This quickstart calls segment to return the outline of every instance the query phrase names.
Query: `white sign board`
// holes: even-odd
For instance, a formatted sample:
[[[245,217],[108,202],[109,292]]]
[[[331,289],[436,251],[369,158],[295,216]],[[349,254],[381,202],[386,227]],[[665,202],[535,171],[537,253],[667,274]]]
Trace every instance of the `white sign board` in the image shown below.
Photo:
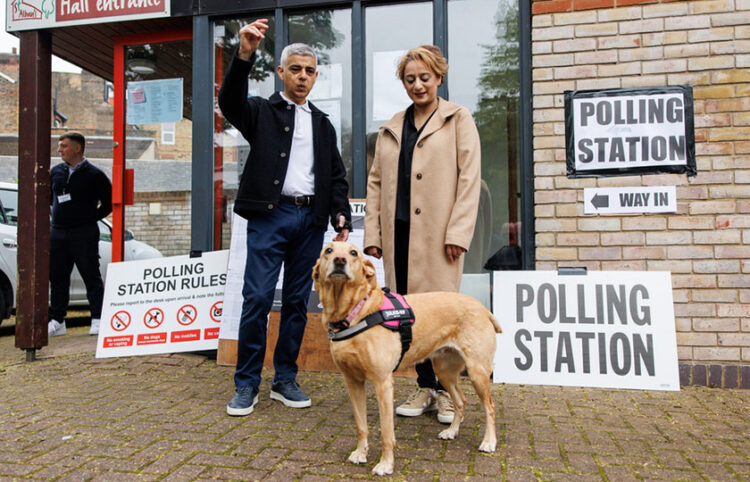
[[[696,174],[692,88],[688,86],[665,86],[659,87],[591,90],[591,91],[565,91],[565,117],[567,172],[569,177],[603,176],[610,175],[632,175],[640,173],[679,173]]]
[[[171,2],[166,0],[18,0],[6,0],[6,31],[16,31],[110,22],[120,22],[130,20],[137,20],[161,17],[169,17]]]
[[[229,250],[202,253],[201,257],[191,258],[186,255],[172,257],[113,263],[108,267],[100,329],[96,353],[96,358],[182,352],[217,349]]]
[[[127,124],[136,125],[178,122],[182,120],[183,112],[183,78],[178,78],[127,82]]]
[[[223,299],[225,308],[219,335],[221,339],[238,340],[239,324],[243,301],[242,292],[246,254],[246,220],[233,212],[232,225],[232,235],[230,247],[230,259],[226,287]],[[352,212],[352,222],[353,230],[349,235],[348,241],[363,249],[365,201],[350,201]],[[375,264],[377,281],[381,286],[385,286],[383,260],[367,256]],[[277,282],[275,297],[272,309],[279,310],[281,305],[281,293],[283,281],[283,265]],[[318,312],[322,311],[317,292],[312,291],[308,305],[308,312]],[[331,241],[337,235],[330,225],[324,236],[324,246]]]
[[[501,321],[503,333],[497,335],[498,345],[495,357],[494,382],[506,383],[662,390],[679,390],[678,359],[670,272],[590,272],[584,275],[559,275],[554,271],[496,271],[494,275],[493,298],[494,315]]]
[[[584,188],[584,214],[645,213],[676,212],[676,191],[675,186],[654,186],[650,187],[623,187],[601,188]]]

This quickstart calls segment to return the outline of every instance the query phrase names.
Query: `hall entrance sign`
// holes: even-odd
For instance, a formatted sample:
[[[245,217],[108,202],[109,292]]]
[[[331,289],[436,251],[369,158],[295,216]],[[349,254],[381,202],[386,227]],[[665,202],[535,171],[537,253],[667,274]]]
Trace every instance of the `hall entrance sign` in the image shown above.
[[[591,272],[579,275],[561,275],[554,271],[498,271],[494,273],[493,294],[494,315],[500,320],[503,332],[497,335],[498,345],[495,358],[494,381],[500,383],[552,385],[660,390],[679,390],[677,348],[670,272]]]

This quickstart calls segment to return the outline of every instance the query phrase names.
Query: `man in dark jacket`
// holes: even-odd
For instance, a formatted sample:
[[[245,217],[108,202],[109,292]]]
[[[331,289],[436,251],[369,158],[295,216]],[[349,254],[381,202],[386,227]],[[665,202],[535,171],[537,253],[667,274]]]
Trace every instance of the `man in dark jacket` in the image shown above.
[[[112,185],[106,174],[84,158],[85,137],[78,133],[65,133],[59,137],[58,152],[63,161],[50,170],[51,184],[50,277],[50,301],[48,331],[49,337],[66,334],[65,317],[69,300],[70,279],[74,264],[78,269],[86,287],[92,319],[89,334],[98,334],[102,307],[104,289],[100,272],[99,255],[99,233],[98,222],[112,211]]]
[[[274,375],[270,397],[292,408],[310,407],[311,401],[296,383],[297,359],[305,328],[307,305],[312,286],[311,271],[322,247],[323,237],[329,219],[338,233],[336,239],[345,241],[351,228],[351,218],[345,169],[338,150],[335,130],[325,114],[306,100],[318,74],[316,53],[306,44],[291,44],[284,49],[277,72],[284,84],[284,91],[265,99],[258,97],[248,98],[248,75],[256,57],[256,51],[268,27],[267,19],[260,19],[242,27],[239,33],[240,45],[228,69],[219,94],[219,105],[226,119],[240,131],[252,147],[240,180],[234,211],[247,220],[247,259],[245,268],[235,381],[235,394],[227,406],[227,414],[241,417],[251,413],[257,400],[266,345],[267,320],[282,262],[284,269],[279,335],[274,352]]]

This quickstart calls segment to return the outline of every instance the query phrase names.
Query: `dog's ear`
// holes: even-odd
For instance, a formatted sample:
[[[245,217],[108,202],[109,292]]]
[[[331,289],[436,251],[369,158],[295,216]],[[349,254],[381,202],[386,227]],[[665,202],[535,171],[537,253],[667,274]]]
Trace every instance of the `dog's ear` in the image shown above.
[[[365,276],[368,280],[376,276],[376,271],[374,265],[369,259],[365,258],[364,257],[363,269]]]
[[[313,268],[312,273],[312,277],[314,281],[315,289],[317,291],[318,284],[320,275],[320,271],[319,267],[320,265],[321,259],[319,258]]]

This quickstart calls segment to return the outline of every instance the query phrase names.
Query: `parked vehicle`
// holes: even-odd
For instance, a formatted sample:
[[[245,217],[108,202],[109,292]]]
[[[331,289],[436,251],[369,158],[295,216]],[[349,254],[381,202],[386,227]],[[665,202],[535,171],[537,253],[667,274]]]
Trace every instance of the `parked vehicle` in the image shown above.
[[[17,281],[17,234],[18,184],[0,182],[0,323],[11,315],[16,305]],[[161,253],[156,249],[143,242],[134,239],[133,233],[126,230],[124,234],[124,241],[125,260],[148,259],[162,257]],[[112,227],[108,220],[100,220],[99,225],[100,235],[99,246],[101,278],[106,281],[106,273],[108,265],[111,261],[111,253]],[[70,305],[87,305],[86,289],[78,270],[74,268],[71,280]]]

